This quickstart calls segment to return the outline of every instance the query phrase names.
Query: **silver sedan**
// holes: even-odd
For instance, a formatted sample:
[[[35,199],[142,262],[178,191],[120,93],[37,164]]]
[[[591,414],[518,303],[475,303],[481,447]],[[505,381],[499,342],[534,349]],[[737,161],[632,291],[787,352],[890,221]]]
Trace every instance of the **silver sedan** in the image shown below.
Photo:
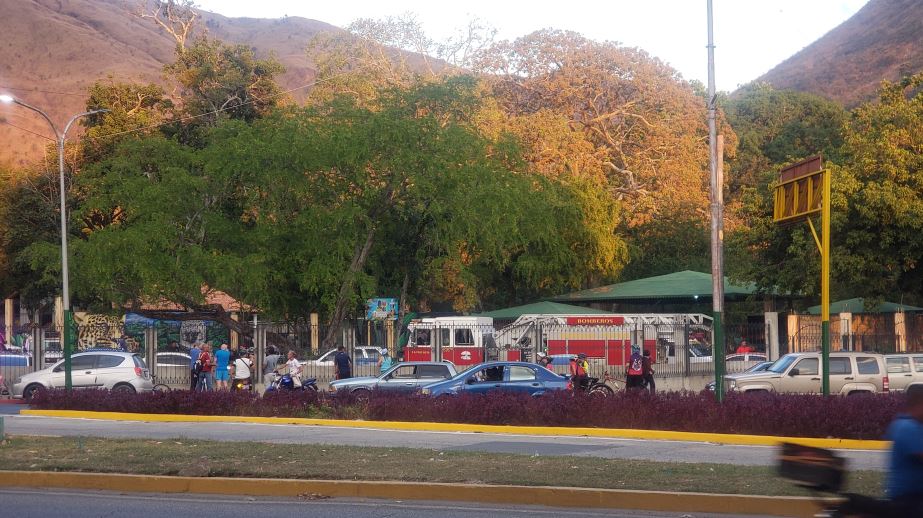
[[[448,362],[404,362],[397,364],[377,377],[359,377],[333,381],[330,385],[330,391],[351,393],[360,398],[367,398],[373,390],[392,392],[412,392],[426,385],[454,377],[457,373],[454,365]]]

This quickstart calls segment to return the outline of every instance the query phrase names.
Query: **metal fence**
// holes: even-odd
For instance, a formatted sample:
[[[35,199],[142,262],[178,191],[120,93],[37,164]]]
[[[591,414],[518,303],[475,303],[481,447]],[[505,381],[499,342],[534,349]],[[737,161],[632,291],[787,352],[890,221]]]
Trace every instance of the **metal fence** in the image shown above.
[[[884,354],[892,354],[906,352],[923,352],[923,346],[915,341],[906,341],[904,336],[893,334],[870,333],[851,333],[847,334],[831,334],[831,351],[860,351]],[[820,351],[822,342],[822,336],[820,329],[812,328],[802,329],[799,333],[789,336],[786,352],[805,352]]]
[[[336,377],[333,359],[337,347],[342,346],[352,359],[352,376],[377,376],[383,351],[397,361],[451,361],[461,371],[484,361],[501,360],[534,362],[539,351],[554,357],[553,369],[562,374],[567,372],[569,356],[586,353],[592,376],[623,378],[633,346],[649,352],[657,377],[710,376],[714,374],[712,330],[708,324],[554,325],[538,323],[496,329],[491,325],[465,323],[453,324],[414,324],[403,330],[396,321],[374,321],[354,320],[343,323],[336,334],[326,341],[328,326],[303,323],[259,323],[249,336],[236,336],[237,350],[255,353],[255,381],[262,382],[264,374],[285,361],[286,354],[291,350],[303,363],[303,377],[316,378],[322,387]],[[189,387],[191,380],[190,343],[166,337],[161,328],[155,325],[127,329],[112,325],[78,326],[75,333],[76,352],[97,348],[123,350],[141,355],[158,382],[177,388]],[[19,376],[54,364],[63,358],[60,329],[28,327],[15,329],[0,351],[0,372],[9,388]],[[741,372],[767,357],[766,330],[762,324],[728,325],[725,335],[726,368],[728,373]],[[904,351],[907,347],[903,337],[892,335],[851,334],[834,336],[834,350],[851,350],[887,353]],[[782,353],[820,349],[820,333],[806,328],[788,337],[783,336]],[[218,347],[226,335],[199,337]]]

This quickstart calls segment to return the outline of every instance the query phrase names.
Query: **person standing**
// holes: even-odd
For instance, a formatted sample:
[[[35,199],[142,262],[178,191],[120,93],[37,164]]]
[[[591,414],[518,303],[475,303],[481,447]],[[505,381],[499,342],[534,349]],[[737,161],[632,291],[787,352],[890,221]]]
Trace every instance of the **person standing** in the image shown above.
[[[553,359],[544,352],[538,352],[537,355],[538,360],[538,364],[547,369],[553,372],[552,363],[553,365]]]
[[[241,381],[243,385],[252,388],[253,386],[253,380],[251,380],[253,363],[252,360],[251,353],[242,353],[242,355],[234,361],[234,380],[232,383],[232,389],[236,387],[238,381]]]
[[[204,344],[198,360],[201,365],[197,390],[210,391],[214,389],[214,380],[213,376],[214,366],[214,360],[211,354],[211,345],[207,343]]]
[[[380,351],[380,355],[378,361],[379,370],[380,374],[383,374],[393,366],[393,360],[390,356],[387,348],[382,348]]]
[[[277,367],[280,362],[281,356],[273,345],[267,348],[267,354],[264,360],[263,375],[268,376],[274,373]]]
[[[638,347],[632,347],[632,354],[629,359],[627,372],[626,389],[639,388],[643,385],[643,358]]]
[[[341,345],[337,347],[337,352],[334,359],[334,363],[336,372],[336,379],[347,379],[352,377],[351,375],[352,361],[348,354],[345,351],[345,347]]]
[[[229,374],[230,352],[228,349],[228,344],[223,343],[218,351],[215,352],[215,376],[217,388],[219,390],[229,390]]]
[[[643,383],[646,384],[652,395],[656,392],[656,386],[654,378],[654,374],[655,372],[652,366],[651,355],[650,350],[645,349],[643,352],[642,364],[643,378]]]
[[[201,351],[202,351],[199,344],[196,342],[190,350],[190,357],[191,383],[190,390],[196,390],[200,373],[200,365],[198,361]]]
[[[301,380],[301,376],[303,368],[294,351],[288,350],[286,365],[288,369],[288,372],[292,379],[295,388],[300,388],[302,385]]]

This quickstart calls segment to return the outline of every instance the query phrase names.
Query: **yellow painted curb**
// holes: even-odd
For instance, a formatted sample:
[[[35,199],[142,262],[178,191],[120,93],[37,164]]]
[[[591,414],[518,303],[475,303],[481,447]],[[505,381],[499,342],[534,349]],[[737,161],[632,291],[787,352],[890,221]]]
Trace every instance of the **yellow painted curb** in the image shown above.
[[[241,496],[295,497],[308,494],[339,497],[406,500],[457,501],[511,505],[534,505],[571,508],[605,508],[668,512],[752,514],[793,517],[812,517],[819,509],[818,503],[811,498],[620,490],[583,488],[400,482],[269,479],[211,477],[188,477],[23,471],[0,471],[0,486],[12,487],[57,488],[152,493],[231,494]]]
[[[604,438],[697,442],[706,442],[732,445],[775,446],[785,441],[813,447],[836,449],[882,450],[889,449],[890,443],[885,441],[821,438],[788,437],[687,432],[653,430],[570,427],[509,426],[451,423],[384,421],[365,421],[299,418],[236,416],[216,416],[77,411],[67,410],[21,410],[22,415],[126,421],[161,422],[211,422],[306,425],[371,429],[412,431],[489,433],[544,436],[582,436]]]

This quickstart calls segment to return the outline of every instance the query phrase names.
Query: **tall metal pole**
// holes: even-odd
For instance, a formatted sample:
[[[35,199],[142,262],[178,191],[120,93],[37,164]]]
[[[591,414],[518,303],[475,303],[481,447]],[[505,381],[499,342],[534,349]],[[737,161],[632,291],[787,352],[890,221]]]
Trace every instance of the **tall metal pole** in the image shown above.
[[[48,123],[55,135],[58,157],[60,205],[62,284],[63,326],[60,334],[64,357],[65,386],[66,390],[72,390],[72,368],[71,359],[73,351],[73,346],[70,334],[70,324],[72,320],[69,293],[69,278],[67,229],[64,153],[67,133],[72,124],[81,117],[110,111],[105,109],[93,110],[75,115],[66,124],[63,132],[58,132],[57,127],[48,115],[38,108],[9,96],[2,96],[3,102],[12,102],[40,114]]]
[[[830,325],[830,302],[829,298],[830,284],[830,250],[831,172],[828,168],[823,174],[822,238],[821,254],[822,264],[821,297],[822,319],[822,393],[825,397],[830,395],[829,365],[831,348]]]
[[[713,332],[713,357],[715,369],[716,385],[715,389],[716,397],[721,402],[724,398],[724,343],[723,320],[724,293],[723,256],[723,228],[722,185],[718,177],[718,149],[716,119],[716,105],[713,20],[713,0],[707,0],[708,48],[708,120],[709,134],[711,205],[711,244],[712,266]]]

